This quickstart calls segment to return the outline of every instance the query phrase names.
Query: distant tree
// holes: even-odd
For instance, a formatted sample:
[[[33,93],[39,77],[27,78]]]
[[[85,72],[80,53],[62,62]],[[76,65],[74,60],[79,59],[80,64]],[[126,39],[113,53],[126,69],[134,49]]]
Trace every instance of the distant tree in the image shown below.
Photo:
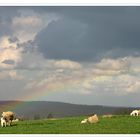
[[[40,115],[39,114],[35,114],[34,116],[34,120],[39,120],[40,119]]]
[[[132,109],[130,108],[123,108],[116,110],[114,113],[114,114],[119,115],[129,115]]]
[[[53,114],[51,113],[49,113],[47,117],[48,118],[53,118]]]

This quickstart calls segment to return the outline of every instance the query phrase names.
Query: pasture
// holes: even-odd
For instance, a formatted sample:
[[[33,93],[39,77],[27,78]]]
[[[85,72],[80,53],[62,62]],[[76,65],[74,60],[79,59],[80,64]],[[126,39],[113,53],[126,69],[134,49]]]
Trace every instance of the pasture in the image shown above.
[[[83,116],[79,116],[81,117],[73,117],[54,119],[50,120],[46,119],[42,120],[32,120],[17,122],[13,123],[11,127],[8,127],[10,126],[4,128],[0,127],[0,133],[3,134],[140,134],[140,117],[138,116],[114,116],[111,118],[103,118],[99,116],[99,118],[100,122],[96,124],[80,124],[81,120],[82,120],[87,117]]]

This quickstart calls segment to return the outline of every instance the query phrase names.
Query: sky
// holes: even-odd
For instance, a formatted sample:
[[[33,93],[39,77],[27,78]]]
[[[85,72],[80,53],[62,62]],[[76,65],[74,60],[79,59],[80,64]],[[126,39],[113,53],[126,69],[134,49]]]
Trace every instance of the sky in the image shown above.
[[[136,7],[98,6],[81,7],[59,6],[45,6],[7,7],[1,6],[0,9],[0,100],[21,100],[30,101],[34,100],[41,101],[57,101],[78,104],[98,105],[119,106],[140,106],[139,98],[140,100],[140,50],[140,7]]]

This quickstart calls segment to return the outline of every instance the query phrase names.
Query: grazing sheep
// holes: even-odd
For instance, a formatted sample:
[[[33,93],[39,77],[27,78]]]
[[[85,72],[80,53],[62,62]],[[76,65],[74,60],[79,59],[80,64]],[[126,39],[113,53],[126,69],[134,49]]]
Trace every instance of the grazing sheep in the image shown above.
[[[3,112],[2,115],[2,117],[6,120],[8,125],[11,126],[12,121],[14,118],[14,113],[10,111],[6,111],[8,112]]]
[[[99,120],[96,114],[95,115],[88,117],[88,118],[81,121],[81,124],[90,123],[97,123]]]
[[[90,123],[97,123],[99,120],[96,114],[94,115],[89,117],[87,121]]]
[[[83,124],[87,123],[87,119],[85,119],[81,121],[81,124]]]
[[[1,117],[1,125],[2,127],[6,127],[7,123],[5,118]]]
[[[130,116],[138,116],[139,114],[139,110],[133,110],[130,114]]]

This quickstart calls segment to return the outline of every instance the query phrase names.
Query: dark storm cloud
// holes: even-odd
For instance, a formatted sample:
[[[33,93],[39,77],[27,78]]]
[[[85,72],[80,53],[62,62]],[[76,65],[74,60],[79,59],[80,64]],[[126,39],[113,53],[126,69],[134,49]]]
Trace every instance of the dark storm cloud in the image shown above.
[[[140,33],[140,7],[95,7],[89,6],[91,7],[74,7],[66,6],[62,7],[56,6],[50,6],[46,7],[46,6],[39,7],[35,7],[0,7],[0,37],[4,35],[8,35],[12,36],[14,31],[11,26],[13,17],[20,16],[19,10],[26,11],[33,11],[39,14],[48,14],[52,13],[57,15],[60,19],[56,21],[52,21],[47,27],[42,29],[37,35],[33,43],[38,45],[38,49],[46,58],[57,59],[68,59],[78,61],[95,61],[102,58],[107,57],[112,58],[123,57],[131,55],[140,55],[140,48],[139,50],[140,43],[139,39]],[[28,45],[32,47],[32,45]]]
[[[134,55],[140,53],[139,47],[140,45],[139,37],[140,35],[140,7],[42,7],[44,8],[39,7],[38,12],[49,12],[56,13],[62,17],[57,21],[50,23],[49,26],[42,30],[36,37],[35,42],[39,45],[39,50],[43,53],[45,57],[59,59],[69,59],[79,61],[92,61],[104,57],[123,57],[129,55]],[[36,10],[38,9],[33,9]]]
[[[79,56],[81,60],[84,56],[85,55],[88,57],[87,53],[86,55],[85,53],[88,51],[89,51],[90,54],[90,51],[86,49],[87,48],[82,45],[84,42],[83,40],[86,32],[86,25],[83,24],[78,21],[73,21],[68,19],[64,19],[56,22],[52,22],[49,26],[37,35],[36,40],[39,47],[39,50],[45,53],[44,55],[45,55],[50,58],[61,59],[65,58],[66,59],[77,59]],[[84,53],[82,55],[81,50],[84,52],[86,52]]]

